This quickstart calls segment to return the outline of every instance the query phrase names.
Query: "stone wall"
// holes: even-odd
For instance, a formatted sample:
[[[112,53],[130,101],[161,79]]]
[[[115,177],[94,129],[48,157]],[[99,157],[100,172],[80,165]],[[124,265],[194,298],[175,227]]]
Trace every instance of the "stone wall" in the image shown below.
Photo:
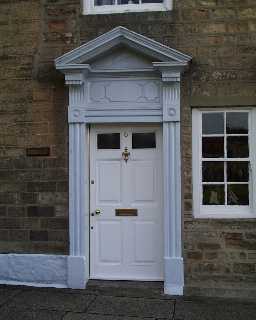
[[[246,106],[256,106],[256,0],[174,0],[174,8],[173,12],[139,13],[92,16],[82,16],[80,0],[30,0],[8,1],[2,0],[0,4],[0,59],[2,68],[0,87],[0,119],[1,123],[0,174],[0,246],[1,252],[68,253],[67,238],[67,121],[66,117],[67,97],[62,76],[54,70],[53,59],[65,52],[119,25],[126,27],[193,56],[193,61],[190,69],[184,76],[182,87],[182,133],[184,232],[184,252],[186,272],[186,294],[232,295],[256,295],[254,290],[256,278],[256,222],[241,220],[194,220],[192,214],[191,158],[191,107]],[[26,157],[26,147],[50,147],[50,157]]]
[[[43,32],[43,8],[39,1],[30,1],[20,0],[14,1],[0,0],[0,62],[1,66],[0,81],[0,220],[0,253],[67,253],[67,238],[67,141],[66,110],[63,103],[66,97],[62,83],[58,86],[55,80],[46,82],[39,80],[40,67],[48,58],[41,50],[45,40]],[[27,149],[34,147],[50,147],[50,155],[46,157],[27,157]]]

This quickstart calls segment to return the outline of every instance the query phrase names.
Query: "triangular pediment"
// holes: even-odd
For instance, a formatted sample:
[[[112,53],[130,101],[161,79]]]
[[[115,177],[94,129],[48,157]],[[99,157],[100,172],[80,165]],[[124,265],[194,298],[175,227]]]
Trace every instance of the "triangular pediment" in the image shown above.
[[[191,57],[144,36],[129,30],[123,27],[118,27],[81,46],[63,55],[55,60],[55,62],[57,69],[63,69],[67,66],[76,65],[82,66],[83,65],[89,64],[95,68],[104,69],[127,68],[129,67],[134,68],[152,67],[152,62],[168,62],[174,64],[187,64],[191,59]]]
[[[114,70],[127,69],[125,68],[132,69],[145,69],[152,68],[152,64],[153,60],[149,57],[136,52],[126,47],[122,47],[114,49],[108,52],[103,56],[98,57],[90,62],[92,69],[99,70]]]

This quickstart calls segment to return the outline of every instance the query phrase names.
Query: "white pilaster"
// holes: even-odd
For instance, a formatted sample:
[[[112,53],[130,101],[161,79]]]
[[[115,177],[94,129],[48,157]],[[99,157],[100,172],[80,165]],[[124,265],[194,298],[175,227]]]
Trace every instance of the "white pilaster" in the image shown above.
[[[82,122],[73,122],[69,118],[69,228],[70,250],[68,261],[68,286],[72,288],[84,288],[88,279],[89,271],[89,261],[86,261],[86,256],[89,249],[89,244],[86,238],[86,233],[88,226],[88,198],[86,197],[88,185],[87,176],[87,160],[86,162],[88,151],[86,128],[86,123]],[[84,101],[84,81],[81,74],[73,74],[66,76],[66,82],[69,86],[69,108],[73,108],[82,105]]]
[[[164,83],[163,90],[163,136],[164,164],[163,168],[164,172],[164,233],[165,237],[164,241],[165,245],[165,252],[164,261],[165,271],[164,290],[166,294],[177,295],[183,295],[184,277],[184,268],[182,254],[182,230],[181,207],[181,164],[180,141],[180,83],[176,81]]]

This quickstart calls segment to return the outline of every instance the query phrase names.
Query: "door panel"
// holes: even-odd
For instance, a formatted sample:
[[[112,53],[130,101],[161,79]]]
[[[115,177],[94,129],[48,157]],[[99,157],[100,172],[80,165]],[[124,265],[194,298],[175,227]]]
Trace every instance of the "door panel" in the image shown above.
[[[155,164],[150,161],[133,161],[131,170],[132,172],[132,191],[134,191],[133,196],[134,194],[133,203],[146,201],[154,201],[154,196],[156,187],[155,176]]]
[[[116,263],[121,264],[122,260],[122,227],[120,221],[99,221],[97,228],[97,239],[99,239],[99,248],[98,257],[100,263]]]
[[[137,263],[155,263],[156,261],[156,255],[154,243],[154,238],[152,235],[157,231],[155,227],[155,223],[151,221],[140,221],[142,222],[138,222],[134,223],[135,230],[135,253],[134,262]]]
[[[97,190],[96,194],[97,200],[97,205],[101,205],[105,202],[110,202],[114,204],[120,203],[121,199],[121,165],[120,161],[105,161],[107,160],[102,161],[98,160],[96,166],[97,174],[96,178],[97,184]],[[111,183],[111,188],[110,186]]]
[[[91,212],[90,221],[91,228],[90,235],[90,268],[91,278],[100,279],[146,280],[163,280],[163,225],[162,192],[162,132],[160,127],[156,126],[123,125],[119,126],[115,125],[101,126],[93,125],[91,129],[90,142],[91,149],[90,160],[90,208]],[[116,209],[137,209],[137,216],[116,216]],[[128,162],[124,161],[122,153],[126,147],[129,153]],[[97,135],[101,136],[97,140]]]

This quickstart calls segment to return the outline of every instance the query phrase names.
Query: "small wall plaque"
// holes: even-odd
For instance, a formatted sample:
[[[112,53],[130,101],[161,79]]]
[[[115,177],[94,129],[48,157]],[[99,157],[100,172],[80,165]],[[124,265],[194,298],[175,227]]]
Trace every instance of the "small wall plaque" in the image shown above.
[[[50,156],[50,148],[48,147],[34,147],[32,148],[27,148],[26,151],[26,155],[30,157],[41,156]]]
[[[138,210],[136,209],[115,209],[115,215],[118,216],[137,216],[138,214]]]

